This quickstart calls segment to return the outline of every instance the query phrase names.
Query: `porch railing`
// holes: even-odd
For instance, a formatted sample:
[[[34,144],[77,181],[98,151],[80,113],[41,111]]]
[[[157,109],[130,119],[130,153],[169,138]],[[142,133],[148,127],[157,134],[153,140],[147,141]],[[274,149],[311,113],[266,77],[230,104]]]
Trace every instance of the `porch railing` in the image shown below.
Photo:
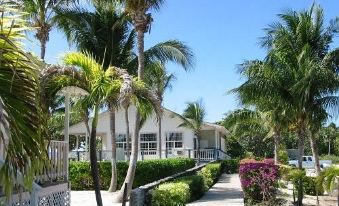
[[[189,158],[198,159],[198,152],[197,150],[189,149],[172,149],[170,150],[162,150],[162,158],[185,157]],[[229,159],[230,157],[227,153],[219,149],[200,149],[200,160],[203,161],[210,161],[218,159]],[[139,149],[138,160],[157,159],[159,158],[158,151],[156,150],[140,150]],[[71,160],[78,161],[89,161],[89,153],[85,151],[72,151],[69,156]],[[108,162],[111,158],[112,152],[111,150],[99,150],[101,151],[97,151],[97,155],[98,161],[103,161],[107,160]],[[126,152],[124,152],[125,157],[124,161],[126,158]]]
[[[67,145],[68,143],[64,141],[50,141],[49,145],[47,146],[47,150],[49,158],[48,162],[43,169],[42,173],[36,175],[36,181],[41,183],[49,181],[58,181],[62,180],[62,181],[67,179],[68,165],[67,166],[68,156]]]

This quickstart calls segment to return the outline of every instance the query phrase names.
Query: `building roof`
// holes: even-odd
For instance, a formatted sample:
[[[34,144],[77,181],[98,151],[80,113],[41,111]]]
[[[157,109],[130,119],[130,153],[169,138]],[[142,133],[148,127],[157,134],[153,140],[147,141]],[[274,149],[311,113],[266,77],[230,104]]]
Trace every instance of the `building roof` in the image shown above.
[[[230,134],[229,133],[229,131],[224,127],[220,125],[213,123],[205,122],[204,121],[202,130],[216,130],[224,135]],[[163,108],[164,111],[171,113],[175,115],[179,114],[166,108]],[[75,124],[70,126],[70,128],[73,127],[75,127],[82,123],[83,122],[79,122]],[[109,112],[108,109],[107,111],[101,112],[99,115],[99,117]],[[90,120],[92,119],[91,117]]]

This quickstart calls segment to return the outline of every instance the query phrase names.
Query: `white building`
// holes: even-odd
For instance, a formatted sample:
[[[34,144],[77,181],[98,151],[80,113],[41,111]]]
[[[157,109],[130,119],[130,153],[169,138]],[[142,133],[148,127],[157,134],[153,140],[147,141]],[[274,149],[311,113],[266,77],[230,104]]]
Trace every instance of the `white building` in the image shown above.
[[[173,112],[164,108],[162,120],[162,132],[161,137],[162,153],[162,157],[185,156],[194,158],[198,156],[196,151],[197,143],[196,138],[192,130],[184,127],[178,127],[183,121]],[[226,156],[225,139],[228,132],[223,126],[210,123],[204,123],[202,130],[202,136],[200,142],[201,153],[200,154],[201,159],[209,160],[217,158],[225,158]],[[139,140],[139,159],[153,159],[158,158],[157,150],[159,133],[158,130],[158,123],[155,114],[152,114],[144,124],[140,131]],[[97,132],[97,136],[102,138],[102,150],[98,154],[100,159],[110,159],[111,155],[111,143],[109,111],[99,114]],[[126,127],[124,110],[122,108],[116,112],[116,124],[117,154],[118,160],[125,160],[124,149],[126,146]],[[87,137],[85,124],[82,122],[72,125],[69,129],[69,133],[78,137],[85,136]],[[129,109],[130,135],[134,135],[135,115],[136,107],[132,106]],[[73,154],[75,159],[77,158],[81,159],[89,155],[82,155],[86,152],[74,152]],[[88,142],[88,138],[86,138],[86,143]]]

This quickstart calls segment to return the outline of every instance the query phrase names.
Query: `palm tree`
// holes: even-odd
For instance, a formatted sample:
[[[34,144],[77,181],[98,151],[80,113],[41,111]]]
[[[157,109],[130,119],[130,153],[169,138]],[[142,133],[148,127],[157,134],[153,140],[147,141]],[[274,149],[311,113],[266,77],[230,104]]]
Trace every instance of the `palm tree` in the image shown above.
[[[330,46],[338,27],[339,19],[333,20],[329,27],[324,27],[323,10],[316,5],[312,5],[311,10],[299,12],[290,11],[280,15],[281,21],[272,25],[267,31],[267,35],[262,44],[270,49],[270,56],[277,61],[279,61],[280,66],[291,69],[287,75],[290,79],[286,83],[285,87],[287,87],[293,101],[292,103],[295,107],[296,121],[298,125],[299,143],[299,166],[301,169],[301,164],[303,152],[303,146],[307,131],[307,127],[311,124],[312,118],[320,109],[332,109],[338,106],[338,96],[335,95],[338,90],[338,79],[336,74],[338,66],[338,49],[331,51],[329,50]],[[314,147],[311,150],[316,151]]]
[[[245,123],[249,122],[253,125],[253,121],[260,124],[254,124],[254,130],[257,126],[266,128],[267,132],[266,137],[273,137],[275,146],[274,151],[275,164],[279,164],[279,153],[281,141],[281,135],[283,128],[287,126],[287,120],[289,119],[287,113],[289,110],[289,105],[285,103],[283,97],[285,92],[279,86],[282,80],[278,78],[280,76],[272,71],[272,64],[269,62],[254,60],[256,61],[247,61],[240,66],[240,73],[248,79],[240,86],[230,91],[231,92],[237,94],[241,103],[246,106],[255,107],[257,111],[246,110],[235,113],[231,119],[238,120]],[[237,123],[233,121],[233,125]]]
[[[193,102],[188,102],[186,107],[182,115],[176,114],[176,115],[184,122],[179,125],[179,127],[185,127],[193,130],[195,135],[197,139],[197,159],[198,157],[197,164],[201,163],[200,162],[200,146],[201,132],[202,128],[206,115],[206,111],[203,105],[202,99],[197,101]]]
[[[254,136],[258,135],[263,137],[264,139],[273,137],[274,141],[274,156],[275,164],[279,164],[279,153],[281,146],[281,138],[282,128],[281,124],[273,119],[273,111],[266,112],[262,112],[257,110],[252,110],[246,108],[242,109],[239,109],[232,112],[227,115],[222,124],[231,131],[233,135],[242,138]]]
[[[98,62],[104,61],[104,69],[111,65],[127,69],[131,75],[137,73],[138,60],[137,56],[133,53],[135,33],[134,30],[129,30],[128,22],[124,14],[118,13],[112,5],[101,1],[94,1],[94,11],[90,11],[86,9],[77,7],[69,8],[61,8],[56,10],[56,15],[54,19],[58,28],[64,31],[69,43],[75,44],[79,51],[86,51],[94,54]],[[186,45],[179,41],[172,40],[160,43],[152,47],[145,52],[146,65],[158,60],[164,62],[171,61],[176,62],[181,65],[186,69],[190,68],[192,64],[192,53]],[[115,164],[115,133],[114,114],[116,107],[121,105],[116,104],[116,99],[110,98],[108,103],[110,113],[112,145],[112,179],[109,191],[116,191],[116,179],[112,180],[116,175]],[[129,134],[128,113],[129,102],[125,102],[122,106],[125,110],[127,132]],[[129,135],[127,134],[127,142],[128,140]],[[129,155],[128,148],[126,148]]]
[[[52,19],[54,14],[54,10],[59,7],[73,1],[69,0],[57,0],[59,1],[51,0],[21,0],[22,4],[22,9],[29,14],[29,19],[31,26],[36,28],[37,32],[35,33],[35,37],[39,40],[41,45],[41,49],[40,56],[42,60],[44,60],[46,51],[46,45],[49,39],[49,34],[52,29],[53,25],[53,23]]]
[[[0,67],[0,144],[4,145],[7,154],[3,162],[0,160],[0,184],[9,198],[13,188],[13,182],[24,184],[19,182],[20,176],[25,177],[24,185],[29,187],[33,181],[33,175],[41,170],[43,165],[47,159],[47,152],[45,152],[45,144],[44,140],[45,128],[43,124],[45,121],[45,115],[41,109],[41,102],[39,82],[39,70],[42,64],[34,57],[26,52],[22,46],[22,40],[26,39],[25,30],[29,29],[24,21],[24,14],[16,9],[16,5],[11,1],[0,1],[0,59],[1,57]]]
[[[161,105],[162,105],[165,90],[171,88],[171,83],[175,80],[175,76],[172,74],[167,74],[166,71],[165,66],[160,62],[156,62],[146,70],[145,81],[146,83],[150,88],[157,96],[159,100]],[[161,148],[162,141],[162,136],[161,138],[162,131],[162,127],[161,129],[162,123],[162,113],[158,113],[160,114],[157,116],[158,124],[158,153],[159,159],[161,159],[162,147]]]
[[[290,123],[296,126],[299,139],[298,145],[299,153],[299,169],[302,169],[302,158],[304,151],[304,141],[308,131],[308,127],[312,126],[313,117],[322,109],[332,109],[338,106],[338,97],[336,96],[338,89],[338,80],[336,72],[338,71],[338,49],[331,51],[329,49],[338,25],[339,19],[334,20],[329,27],[323,27],[323,14],[322,9],[313,5],[309,11],[304,11],[300,12],[290,11],[279,15],[281,21],[273,24],[266,30],[266,35],[262,41],[262,46],[268,48],[268,54],[266,60],[269,66],[263,67],[259,70],[262,74],[262,78],[254,78],[253,83],[257,85],[254,95],[272,99],[275,101],[282,102],[290,107],[285,111],[290,111],[290,115],[293,119]],[[298,205],[302,205],[302,181],[300,181],[298,188]],[[250,77],[257,75],[251,72]],[[311,150],[315,151],[316,147]],[[315,152],[314,156],[318,156]]]

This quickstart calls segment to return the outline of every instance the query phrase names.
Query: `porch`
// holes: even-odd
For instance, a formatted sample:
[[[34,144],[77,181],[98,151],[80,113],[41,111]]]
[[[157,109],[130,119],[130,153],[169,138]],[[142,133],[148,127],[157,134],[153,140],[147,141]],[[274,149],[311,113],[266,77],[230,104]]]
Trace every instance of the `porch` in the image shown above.
[[[182,149],[162,150],[162,159],[171,158],[192,158],[196,160],[198,159],[198,154],[200,155],[200,161],[204,161],[206,162],[216,160],[230,159],[230,156],[224,151],[220,149],[210,148],[212,149],[200,149],[200,152],[198,153],[198,150],[194,149]],[[139,150],[138,159],[140,161],[152,159],[159,159],[158,150]],[[89,152],[83,151],[70,151],[70,161],[89,161]],[[110,161],[112,156],[112,150],[98,150],[97,153],[98,161]],[[127,160],[126,152],[122,151],[117,151],[117,160],[123,161]]]

